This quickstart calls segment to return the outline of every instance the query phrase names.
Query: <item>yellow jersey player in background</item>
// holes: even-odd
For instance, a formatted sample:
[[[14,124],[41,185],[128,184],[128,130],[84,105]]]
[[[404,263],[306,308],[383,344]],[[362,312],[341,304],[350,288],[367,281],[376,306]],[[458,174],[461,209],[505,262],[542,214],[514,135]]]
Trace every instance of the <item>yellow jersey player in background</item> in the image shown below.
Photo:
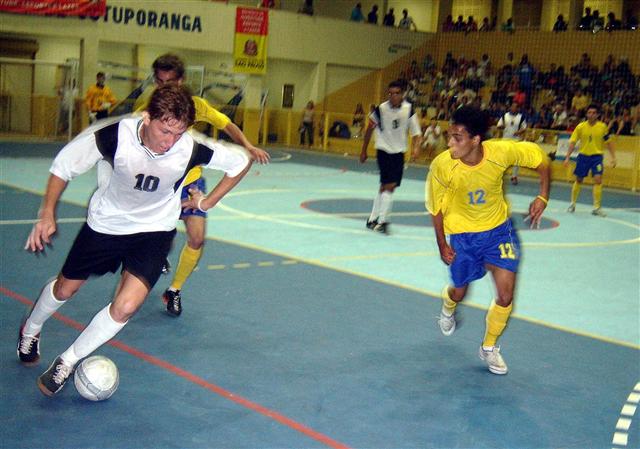
[[[509,207],[503,188],[503,177],[506,170],[515,164],[535,169],[540,177],[539,195],[530,203],[528,218],[532,227],[539,227],[542,215],[548,203],[550,183],[550,166],[548,158],[536,144],[528,142],[484,140],[489,127],[488,118],[482,110],[470,107],[462,107],[453,114],[452,123],[448,129],[449,149],[436,157],[431,164],[426,185],[426,206],[432,218],[441,259],[449,266],[453,285],[445,287],[442,293],[443,302],[439,322],[442,333],[448,337],[456,328],[455,312],[457,304],[465,298],[470,283],[483,277],[487,271],[491,272],[497,293],[486,315],[486,330],[478,356],[487,363],[490,373],[506,374],[508,369],[496,343],[505,328],[512,309],[518,267],[521,255],[518,236],[510,218]]]
[[[601,209],[604,143],[606,144],[612,159],[612,166],[616,167],[616,159],[608,128],[604,122],[598,120],[599,112],[599,106],[592,104],[587,107],[586,121],[580,123],[574,130],[569,141],[569,147],[564,162],[565,167],[569,164],[570,156],[573,152],[578,141],[580,141],[579,153],[574,172],[576,179],[572,187],[571,196],[571,203],[567,211],[571,213],[575,212],[576,204],[584,177],[591,173],[593,180],[593,207],[592,214],[598,216],[607,216]]]
[[[185,224],[187,236],[187,241],[181,252],[179,260],[170,287],[163,293],[162,298],[166,305],[168,313],[173,316],[178,316],[182,313],[181,290],[184,284],[195,268],[202,255],[205,238],[207,213],[197,209],[182,209],[181,218]],[[249,153],[253,160],[266,165],[271,158],[267,152],[251,144],[238,126],[233,123],[227,116],[218,111],[202,98],[193,95],[196,113],[195,122],[205,122],[228,134],[234,142],[244,147]],[[152,65],[155,85],[159,86],[173,82],[180,84],[184,83],[185,67],[181,58],[173,54],[165,54],[158,57]],[[196,166],[188,173],[184,183],[182,195],[183,201],[189,197],[196,189],[206,195],[206,187],[201,168]],[[142,100],[141,104],[136,104],[135,111],[144,110],[146,103]]]

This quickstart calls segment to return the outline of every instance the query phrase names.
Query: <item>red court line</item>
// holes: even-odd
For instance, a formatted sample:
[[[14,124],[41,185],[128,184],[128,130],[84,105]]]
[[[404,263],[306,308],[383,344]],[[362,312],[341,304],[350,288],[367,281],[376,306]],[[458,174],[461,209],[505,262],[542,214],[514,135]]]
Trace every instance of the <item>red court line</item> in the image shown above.
[[[242,397],[191,373],[154,356],[145,353],[120,341],[113,339],[108,344],[138,358],[168,371],[237,404],[261,414],[326,445],[335,449],[350,449],[350,447],[289,418],[277,412]],[[0,285],[0,292],[6,296],[29,306],[33,305],[33,301]],[[53,317],[70,327],[81,331],[86,327],[78,322],[56,312]]]

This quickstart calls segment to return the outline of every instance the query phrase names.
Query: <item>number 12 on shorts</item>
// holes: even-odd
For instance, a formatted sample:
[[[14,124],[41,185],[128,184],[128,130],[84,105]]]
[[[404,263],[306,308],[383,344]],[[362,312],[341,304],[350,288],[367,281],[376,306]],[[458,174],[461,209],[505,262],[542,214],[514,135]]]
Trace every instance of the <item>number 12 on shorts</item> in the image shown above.
[[[500,251],[500,258],[503,259],[517,259],[517,255],[511,243],[502,243],[498,245],[498,247]]]

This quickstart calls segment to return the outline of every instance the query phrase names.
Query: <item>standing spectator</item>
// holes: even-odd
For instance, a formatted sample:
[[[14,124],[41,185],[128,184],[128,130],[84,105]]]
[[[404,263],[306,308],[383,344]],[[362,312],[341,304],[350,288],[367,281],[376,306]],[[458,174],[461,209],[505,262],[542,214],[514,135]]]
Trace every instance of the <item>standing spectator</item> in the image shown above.
[[[497,124],[497,128],[503,130],[502,139],[520,141],[527,128],[527,123],[523,114],[519,110],[519,105],[515,102],[510,105],[510,110],[501,117]],[[518,184],[518,175],[519,169],[518,165],[514,165],[512,171],[511,182],[514,186]]]
[[[251,166],[249,158],[240,148],[231,148],[211,140],[199,139],[185,131],[194,123],[195,108],[188,88],[174,84],[158,87],[153,93],[147,109],[141,117],[125,117],[118,121],[87,129],[63,148],[53,162],[42,206],[24,249],[40,253],[56,233],[56,205],[72,177],[86,172],[102,159],[117,160],[111,180],[104,188],[97,189],[91,198],[87,218],[76,239],[59,274],[46,283],[28,317],[20,326],[17,354],[23,364],[36,364],[40,357],[39,342],[43,324],[80,289],[90,276],[120,271],[120,280],[111,302],[99,311],[71,345],[53,361],[47,370],[38,377],[37,384],[43,395],[54,396],[62,389],[71,376],[77,363],[118,334],[141,307],[161,274],[163,263],[170,249],[180,208],[180,192],[185,173],[196,164],[224,171],[224,176],[207,197],[194,190],[193,197],[182,203],[183,207],[204,210],[212,209],[244,176]]]
[[[592,28],[593,33],[596,33],[600,31],[604,28],[604,18],[600,17],[599,10],[595,10],[593,11],[592,22]]]
[[[558,32],[567,31],[567,24],[564,20],[564,18],[562,14],[561,14],[557,16],[557,19],[553,26],[553,32]]]
[[[364,16],[362,11],[362,7],[361,3],[357,3],[351,12],[350,21],[361,22],[365,21],[364,20]]]
[[[532,228],[538,227],[549,199],[550,171],[549,161],[538,145],[528,142],[516,142],[485,140],[488,127],[486,113],[474,108],[462,107],[455,112],[449,130],[449,150],[438,155],[431,164],[426,183],[426,207],[431,216],[441,260],[448,266],[453,286],[445,286],[442,292],[442,306],[438,324],[443,335],[451,336],[456,328],[456,307],[467,295],[471,283],[484,277],[487,271],[491,272],[497,294],[486,313],[484,338],[478,350],[479,356],[487,365],[490,372],[497,375],[507,374],[508,369],[497,343],[507,325],[512,310],[521,251],[517,232],[511,220],[503,184],[503,173],[511,166],[517,163],[535,170],[540,178],[538,194],[529,205],[528,219]]]
[[[457,32],[461,32],[465,31],[466,25],[466,24],[462,15],[459,15],[456,22],[454,23],[454,27],[453,31]]]
[[[106,75],[102,72],[98,72],[96,75],[96,84],[89,87],[85,95],[85,103],[89,112],[89,121],[92,123],[103,118],[108,117],[110,107],[116,103],[117,101],[110,88],[105,85]]]
[[[474,19],[473,16],[469,16],[468,19],[467,23],[465,25],[465,29],[464,31],[468,33],[478,31],[478,28],[477,23]]]
[[[383,18],[383,26],[395,27],[395,21],[394,8],[390,8]]]
[[[442,31],[445,32],[450,32],[454,31],[455,24],[454,23],[452,17],[452,15],[447,15],[447,16],[444,23],[443,22]]]
[[[365,116],[362,104],[358,102],[356,108],[354,112],[354,116],[352,121],[352,125],[355,129],[353,137],[355,138],[359,138],[362,132],[365,122]]]
[[[308,138],[308,145],[309,147],[313,146],[314,138],[314,105],[313,101],[309,101],[306,106],[303,112],[303,116],[299,131],[300,133],[300,145],[304,146],[305,142],[305,133]]]
[[[484,17],[481,25],[479,29],[480,32],[487,32],[492,30],[492,28],[488,17]]]
[[[516,70],[516,74],[519,78],[519,87],[526,94],[525,104],[529,104],[532,97],[533,83],[535,72],[534,68],[528,59],[528,54],[523,54],[519,65]]]
[[[374,3],[371,10],[368,14],[367,19],[367,23],[377,25],[378,21],[378,6]]]
[[[622,22],[618,19],[615,17],[615,13],[611,11],[608,15],[608,19],[607,23],[605,27],[605,30],[610,32],[612,31],[621,30],[622,28]]]
[[[402,13],[403,17],[401,18],[399,22],[398,27],[402,29],[409,29],[413,28],[414,31],[417,31],[417,27],[415,23],[412,18],[408,15],[408,11],[407,9],[403,9]]]
[[[626,16],[626,18],[625,29],[634,31],[638,29],[638,21],[637,17],[633,14],[633,10],[628,10]]]
[[[508,18],[506,22],[502,25],[502,31],[505,32],[514,33],[515,31],[515,25],[512,18]]]
[[[608,128],[604,123],[598,120],[599,114],[599,107],[592,103],[587,109],[587,120],[579,124],[573,132],[570,138],[568,150],[563,165],[568,166],[571,155],[575,148],[576,142],[580,142],[579,154],[574,171],[576,179],[571,190],[571,203],[567,211],[571,213],[575,212],[576,205],[584,178],[591,172],[593,180],[593,207],[592,214],[603,217],[607,215],[601,210],[603,162],[604,147],[605,143],[612,157],[612,166],[616,167],[616,159]]]
[[[630,113],[630,109],[624,108],[622,115],[611,121],[609,128],[610,134],[629,136],[634,135],[635,122]]]
[[[585,10],[585,15],[581,18],[578,26],[578,30],[583,31],[591,31],[592,29],[593,16],[592,16],[590,7],[586,7]]]
[[[299,10],[298,9],[298,13],[309,15],[309,16],[313,16],[314,14],[313,4],[313,0],[303,0],[303,2]]]
[[[388,94],[389,100],[379,105],[370,116],[369,125],[365,133],[362,149],[360,155],[360,162],[364,163],[367,159],[367,148],[372,135],[375,130],[376,155],[380,174],[380,185],[379,190],[374,200],[371,214],[366,223],[366,227],[380,233],[389,234],[388,219],[392,209],[394,191],[401,183],[404,165],[404,154],[408,149],[408,133],[413,136],[412,159],[418,157],[421,141],[421,130],[417,114],[413,105],[403,99],[405,83],[397,80],[390,83],[388,87]]]

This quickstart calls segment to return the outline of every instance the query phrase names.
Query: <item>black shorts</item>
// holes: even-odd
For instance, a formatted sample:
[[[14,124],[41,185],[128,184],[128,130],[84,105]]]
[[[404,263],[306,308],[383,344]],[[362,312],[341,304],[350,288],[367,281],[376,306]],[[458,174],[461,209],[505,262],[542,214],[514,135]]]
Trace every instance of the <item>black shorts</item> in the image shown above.
[[[101,276],[110,271],[115,273],[120,266],[125,270],[139,278],[151,290],[161,274],[164,262],[169,253],[176,230],[169,231],[147,232],[125,235],[114,235],[99,233],[93,230],[85,223],[76,238],[61,271],[65,279],[84,280],[93,275]]]
[[[399,153],[391,154],[379,149],[377,151],[377,159],[380,175],[380,183],[383,184],[395,183],[397,187],[400,186],[403,174],[404,164],[404,153]]]

